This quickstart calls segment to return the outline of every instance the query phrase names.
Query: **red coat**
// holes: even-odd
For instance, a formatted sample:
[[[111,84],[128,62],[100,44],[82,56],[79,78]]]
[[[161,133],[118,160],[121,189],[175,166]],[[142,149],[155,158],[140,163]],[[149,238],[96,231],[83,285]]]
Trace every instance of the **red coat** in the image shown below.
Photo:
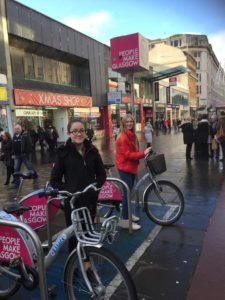
[[[144,152],[140,152],[137,150],[135,134],[131,131],[127,129],[126,128],[125,132],[120,134],[117,139],[116,144],[116,168],[119,170],[129,173],[133,174],[137,174],[138,170],[138,168],[139,160],[144,157]]]

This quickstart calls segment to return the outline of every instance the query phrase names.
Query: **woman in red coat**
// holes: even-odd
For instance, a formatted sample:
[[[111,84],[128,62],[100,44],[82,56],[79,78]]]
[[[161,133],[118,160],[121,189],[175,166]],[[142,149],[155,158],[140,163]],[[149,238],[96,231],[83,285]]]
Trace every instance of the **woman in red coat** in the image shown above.
[[[135,133],[135,125],[134,120],[131,114],[127,114],[121,121],[121,126],[120,133],[117,138],[116,143],[116,167],[118,170],[120,178],[127,184],[131,191],[134,184],[135,177],[138,171],[139,160],[149,153],[151,149],[151,147],[146,148],[145,151],[138,151],[138,141],[137,137]],[[124,228],[128,228],[128,211],[127,198],[125,191],[124,190],[123,201],[123,208],[122,213],[123,219],[127,221],[124,222]],[[141,228],[141,226],[133,222],[139,221],[139,218],[133,215],[132,216],[133,221],[132,226],[133,230],[137,230]]]

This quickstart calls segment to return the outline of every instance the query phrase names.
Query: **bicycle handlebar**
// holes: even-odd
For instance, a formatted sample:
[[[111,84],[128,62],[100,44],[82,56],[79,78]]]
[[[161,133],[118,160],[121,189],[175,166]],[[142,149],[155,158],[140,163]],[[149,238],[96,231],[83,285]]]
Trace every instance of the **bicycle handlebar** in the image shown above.
[[[100,189],[101,188],[97,188],[96,185],[98,183],[96,183],[88,185],[83,191],[78,191],[74,193],[73,193],[66,191],[61,191],[57,189],[53,189],[49,191],[46,191],[38,193],[39,198],[46,196],[49,197],[55,197],[59,195],[67,197],[76,197],[80,196],[80,195],[85,193],[89,190],[99,191]]]

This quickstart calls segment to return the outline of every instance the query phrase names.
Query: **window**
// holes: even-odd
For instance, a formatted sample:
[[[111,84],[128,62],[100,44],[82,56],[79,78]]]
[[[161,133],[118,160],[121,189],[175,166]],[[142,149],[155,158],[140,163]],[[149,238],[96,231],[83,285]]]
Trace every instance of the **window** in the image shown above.
[[[48,82],[53,82],[53,75],[52,60],[48,58],[43,58],[44,65],[45,75],[45,80]]]
[[[181,40],[173,40],[175,41],[171,41],[171,45],[175,47],[177,47],[181,46]]]
[[[43,60],[41,56],[33,55],[34,63],[35,79],[40,80],[44,80],[44,75]]]
[[[24,70],[25,78],[32,79],[34,79],[35,78],[34,69],[33,57],[31,53],[24,53],[23,62],[24,60]]]

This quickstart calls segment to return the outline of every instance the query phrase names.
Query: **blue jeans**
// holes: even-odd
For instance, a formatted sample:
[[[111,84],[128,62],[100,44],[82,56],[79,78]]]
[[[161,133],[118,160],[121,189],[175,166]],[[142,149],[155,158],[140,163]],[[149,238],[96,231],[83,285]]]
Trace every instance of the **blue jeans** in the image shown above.
[[[135,179],[135,175],[130,173],[125,172],[120,170],[118,170],[119,175],[121,180],[125,182],[128,186],[130,190],[131,191],[133,187]],[[123,219],[128,219],[128,208],[127,197],[127,193],[125,188],[123,188],[122,203],[122,215]]]
[[[32,165],[31,159],[31,155],[29,154],[24,154],[26,153],[19,155],[15,155],[14,164],[14,172],[20,172],[21,167],[22,163],[24,163],[29,172],[29,174],[33,174],[33,179],[37,178],[38,177],[37,174]],[[14,184],[18,186],[20,183],[20,177],[16,176],[14,176]]]

